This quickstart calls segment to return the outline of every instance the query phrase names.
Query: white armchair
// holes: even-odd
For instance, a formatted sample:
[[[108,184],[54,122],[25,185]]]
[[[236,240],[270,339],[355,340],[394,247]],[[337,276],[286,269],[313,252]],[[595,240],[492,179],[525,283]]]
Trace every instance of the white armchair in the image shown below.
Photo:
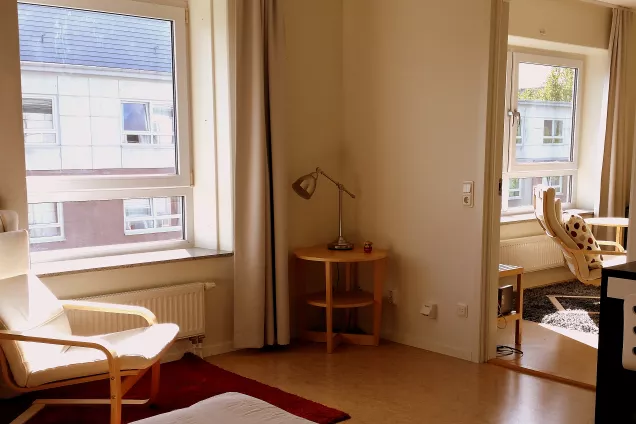
[[[110,379],[110,399],[41,399],[34,402],[30,409],[13,421],[23,423],[48,404],[110,404],[111,424],[120,424],[122,404],[141,404],[155,401],[159,387],[160,358],[173,342],[179,330],[175,324],[158,324],[154,314],[145,308],[132,306],[89,302],[58,300],[50,290],[33,274],[29,272],[29,239],[27,231],[18,231],[17,213],[9,211],[0,211],[0,371],[5,384],[14,392],[24,393],[104,379]],[[67,309],[74,309],[138,315],[146,319],[148,327],[92,337],[73,336],[66,314]],[[150,368],[152,372],[150,399],[143,401],[121,399]]]

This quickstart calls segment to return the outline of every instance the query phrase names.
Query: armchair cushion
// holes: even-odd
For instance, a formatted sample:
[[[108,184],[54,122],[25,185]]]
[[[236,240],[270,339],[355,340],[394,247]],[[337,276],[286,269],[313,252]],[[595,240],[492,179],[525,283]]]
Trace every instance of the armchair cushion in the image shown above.
[[[72,335],[70,325],[61,303],[35,275],[24,274],[0,280],[0,329],[22,332],[26,334],[53,338],[66,335]],[[0,343],[8,362],[15,382],[20,386],[26,386],[30,375],[33,371],[33,365],[44,358],[55,357],[61,354],[67,348],[64,346],[27,342],[9,341],[5,340]],[[0,256],[0,268],[8,265]],[[15,233],[0,233],[1,236]]]
[[[562,224],[569,236],[577,245],[580,250],[599,250],[600,248],[592,232],[591,228],[580,215],[572,214],[567,221]],[[586,254],[585,258],[589,269],[601,268],[603,259],[602,255],[596,254]]]
[[[114,349],[118,356],[121,370],[138,370],[150,367],[164,350],[175,338],[179,330],[178,326],[174,324],[156,324],[149,327],[132,329],[126,331],[91,337],[107,341]],[[69,347],[55,355],[41,356],[30,363],[30,372],[26,387],[32,388],[51,382],[107,373],[109,369],[105,354],[99,350],[79,347]]]

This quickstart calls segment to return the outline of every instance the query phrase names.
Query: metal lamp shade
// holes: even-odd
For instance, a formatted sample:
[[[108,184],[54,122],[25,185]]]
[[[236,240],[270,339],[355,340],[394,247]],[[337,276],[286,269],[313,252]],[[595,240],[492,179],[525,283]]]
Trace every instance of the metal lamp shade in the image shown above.
[[[312,197],[315,191],[317,183],[317,176],[313,173],[302,176],[292,184],[292,187],[297,194],[301,197],[308,200]]]

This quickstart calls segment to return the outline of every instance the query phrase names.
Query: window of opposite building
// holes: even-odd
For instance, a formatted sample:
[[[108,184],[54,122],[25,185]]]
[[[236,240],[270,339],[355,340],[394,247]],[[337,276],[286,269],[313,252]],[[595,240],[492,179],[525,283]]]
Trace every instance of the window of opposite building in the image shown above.
[[[28,201],[32,260],[36,262],[117,253],[190,247],[192,242],[192,200],[187,81],[185,9],[136,1],[44,0],[33,4],[25,2],[18,4]]]
[[[563,203],[567,208],[575,203],[574,195],[578,168],[577,157],[577,117],[580,109],[578,88],[582,70],[582,61],[566,58],[509,52],[506,98],[508,113],[504,143],[503,186],[508,190],[502,190],[502,213],[523,213],[532,209],[533,188],[538,184],[553,186]]]

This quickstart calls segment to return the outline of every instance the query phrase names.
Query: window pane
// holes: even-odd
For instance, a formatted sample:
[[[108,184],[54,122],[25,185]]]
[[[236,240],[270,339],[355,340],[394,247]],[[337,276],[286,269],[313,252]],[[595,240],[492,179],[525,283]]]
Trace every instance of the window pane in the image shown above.
[[[557,198],[561,199],[562,203],[570,203],[572,194],[571,183],[572,181],[571,176],[560,176],[556,177],[538,177],[516,178],[510,178],[509,183],[509,190],[508,209],[519,207],[525,207],[532,206],[533,188],[537,185],[544,184],[555,188]],[[515,196],[510,195],[515,191]]]
[[[53,108],[52,99],[48,98],[23,98],[23,104],[22,108],[23,114],[23,129],[44,129],[53,130],[54,128],[53,115]]]
[[[123,103],[123,126],[125,131],[141,131],[145,132],[149,131],[148,105],[144,103]]]
[[[166,106],[154,106],[152,115],[153,121],[153,131],[157,133],[163,133],[172,134],[174,131],[174,124],[173,120],[174,118],[173,107],[170,105]]]
[[[523,144],[516,144],[516,162],[521,164],[526,163],[557,162],[571,162],[573,158],[573,152],[575,104],[575,98],[578,69],[563,67],[526,63],[519,63],[519,74],[518,108],[525,126]]]
[[[45,227],[43,228],[35,228],[29,230],[29,235],[32,242],[41,242],[44,240],[37,240],[37,239],[57,237],[61,236],[61,227]]]
[[[183,197],[170,197],[156,203],[149,198],[105,200],[101,201],[67,202],[60,203],[63,210],[62,222],[48,225],[33,225],[32,221],[52,222],[56,203],[29,205],[29,225],[38,228],[37,232],[31,229],[31,252],[127,244],[146,242],[184,239]],[[166,204],[170,217],[156,215],[152,209],[158,203]],[[34,236],[49,237],[59,236],[63,234],[63,240],[41,242],[34,240]]]
[[[58,223],[57,204],[55,203],[40,203],[38,204],[30,204],[29,207],[29,218],[28,216],[29,225],[40,224],[45,224]]]
[[[551,120],[544,120],[544,136],[551,136],[552,134],[552,125],[553,121]]]
[[[173,22],[165,20],[23,3],[18,3],[23,102],[27,176],[91,175],[176,174],[177,138],[175,119],[177,107],[175,103]]]

